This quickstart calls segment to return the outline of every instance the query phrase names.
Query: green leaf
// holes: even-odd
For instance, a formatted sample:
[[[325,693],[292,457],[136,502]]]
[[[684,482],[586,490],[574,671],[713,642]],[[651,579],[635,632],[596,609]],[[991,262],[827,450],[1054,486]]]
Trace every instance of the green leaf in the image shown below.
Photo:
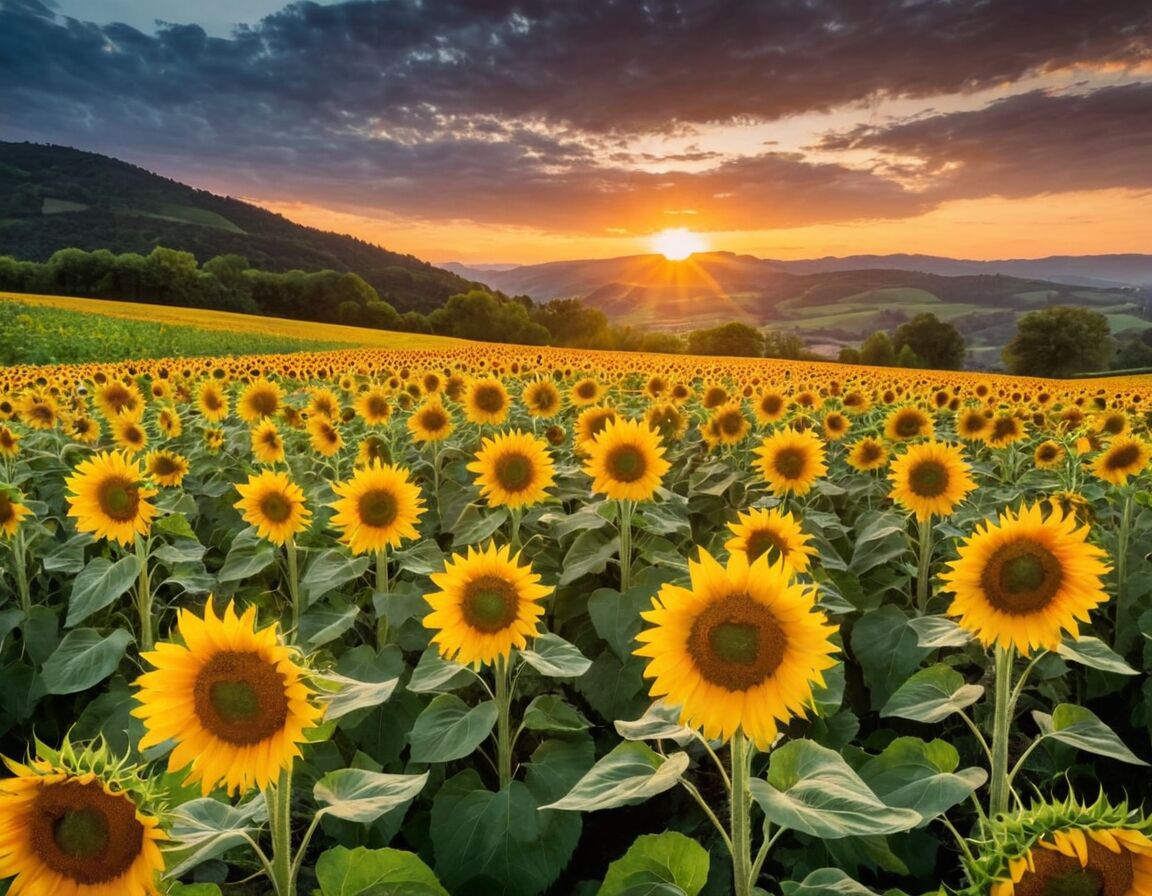
[[[811,873],[800,883],[789,881],[781,884],[784,896],[878,896],[875,892],[867,888],[850,878],[842,870],[831,868],[824,868]]]
[[[228,582],[239,581],[253,577],[273,563],[276,558],[276,551],[273,545],[257,536],[254,529],[250,528],[241,532],[233,542],[218,575],[219,582]]]
[[[399,679],[395,678],[380,682],[362,681],[332,672],[323,674],[323,682],[339,688],[328,699],[324,717],[324,721],[334,721],[352,712],[377,706],[387,701],[394,691]]]
[[[85,619],[93,613],[103,609],[130,590],[138,580],[139,562],[135,554],[130,554],[113,563],[106,558],[98,557],[90,561],[74,579],[65,626],[72,627]]]
[[[630,721],[617,720],[614,725],[618,733],[628,741],[658,740],[667,739],[683,746],[696,738],[692,729],[679,723],[679,708],[658,700],[638,719]]]
[[[908,619],[902,610],[890,603],[865,614],[856,622],[851,635],[852,649],[861,666],[865,682],[870,690],[872,709],[882,708],[891,696],[917,668],[919,664],[932,650],[918,645],[918,635],[908,624]]]
[[[252,836],[259,824],[267,818],[263,794],[257,794],[252,800],[237,807],[211,798],[196,799],[182,804],[172,810],[171,844],[165,855],[166,861],[165,876],[171,878],[178,877],[194,867],[220,855],[232,848],[246,843],[246,836]]]
[[[981,685],[968,684],[960,674],[950,667],[943,664],[936,664],[915,674],[900,686],[880,711],[882,717],[893,716],[928,723],[936,723],[978,701],[985,691]]]
[[[1125,675],[1139,675],[1139,671],[1131,666],[1120,656],[1099,639],[1091,636],[1084,636],[1076,639],[1065,637],[1057,649],[1057,653],[1064,658],[1098,670]]]
[[[301,579],[300,584],[307,606],[313,604],[317,599],[362,575],[367,570],[371,558],[366,555],[354,558],[348,556],[345,551],[337,548],[331,548],[321,552],[310,562]]]
[[[665,758],[642,743],[627,742],[618,745],[591,768],[565,797],[540,808],[573,811],[593,811],[640,803],[675,786],[683,772],[689,767],[689,756],[683,752],[675,752]]]
[[[203,883],[187,884],[176,882],[167,891],[168,896],[222,896],[222,892],[217,884],[211,883]]]
[[[444,556],[436,541],[430,537],[418,541],[408,548],[396,550],[393,555],[399,567],[412,575],[425,576],[444,570]]]
[[[444,659],[435,647],[429,647],[421,656],[407,686],[408,690],[417,693],[430,693],[449,692],[471,683],[476,677],[475,673],[467,666]]]
[[[152,528],[153,534],[160,534],[169,535],[175,538],[195,541],[196,535],[184,513],[176,512],[161,517],[153,522]]]
[[[887,806],[912,810],[919,813],[924,825],[966,799],[987,780],[988,775],[983,769],[969,768],[956,772],[960,756],[954,747],[942,740],[925,741],[912,737],[900,737],[891,742],[881,754],[868,760],[859,770],[860,777]]]
[[[302,615],[299,622],[299,639],[311,647],[316,648],[335,640],[340,637],[353,627],[360,613],[360,608],[354,603],[332,596],[330,605],[314,606]]]
[[[491,510],[470,504],[450,528],[453,534],[453,548],[457,549],[482,542],[494,535],[507,520],[507,511],[502,507]]]
[[[441,694],[432,700],[417,719],[409,735],[411,746],[411,759],[416,762],[443,762],[468,756],[489,736],[497,720],[498,710],[494,701],[485,701],[471,708],[453,694]]]
[[[633,896],[642,892],[660,892],[654,888],[664,885],[676,888],[668,891],[681,893],[685,896],[697,896],[707,881],[710,862],[708,852],[692,839],[673,830],[658,834],[643,835],[637,838],[622,858],[611,863],[597,896]]]
[[[53,547],[43,556],[42,565],[45,571],[62,573],[66,575],[73,575],[83,570],[85,548],[94,542],[92,536],[87,533],[81,533],[60,544]]]
[[[920,824],[921,818],[916,811],[886,807],[839,754],[806,740],[795,740],[772,752],[767,780],[754,779],[750,783],[752,796],[774,824],[826,839],[835,839],[853,835],[885,834],[906,831]]]
[[[534,640],[530,649],[521,650],[520,654],[524,661],[542,675],[550,677],[573,678],[578,677],[588,670],[593,663],[582,655],[577,647],[555,634],[545,633]]]
[[[338,846],[324,852],[316,861],[315,871],[322,896],[450,896],[430,869],[416,854],[393,849],[349,848]]]
[[[1035,710],[1032,715],[1041,731],[1041,737],[1055,740],[1089,752],[1137,765],[1149,765],[1131,751],[1110,728],[1088,709],[1074,704],[1059,704],[1051,716]]]
[[[371,823],[390,810],[408,802],[421,792],[428,779],[428,773],[417,775],[396,775],[351,768],[345,768],[328,773],[316,783],[313,793],[315,800],[325,806],[320,813],[359,823]]]
[[[910,619],[907,624],[916,632],[918,639],[918,646],[928,648],[962,647],[972,640],[972,634],[951,619],[939,616],[927,616]]]
[[[129,644],[134,641],[133,635],[125,629],[116,629],[104,638],[95,629],[86,628],[70,631],[43,666],[42,675],[49,694],[69,694],[85,690],[104,680],[115,671]]]
[[[573,542],[566,554],[561,565],[562,571],[558,584],[562,586],[573,582],[585,575],[602,573],[609,561],[618,556],[619,548],[619,540],[615,537],[608,539],[598,531],[592,530],[581,532]]]
[[[652,592],[646,588],[632,588],[622,594],[615,589],[597,589],[587,600],[588,613],[597,632],[621,659],[628,659],[635,647],[634,638],[642,626],[641,612],[651,608]]]
[[[181,538],[170,544],[161,544],[152,552],[152,556],[162,563],[170,567],[182,563],[194,563],[201,560],[206,552],[206,547],[197,541],[192,538]]]
[[[899,558],[909,551],[906,529],[907,523],[903,516],[890,511],[868,511],[861,515],[857,522],[853,539],[853,555],[848,567],[849,572],[861,576],[870,570]]]
[[[590,723],[579,712],[559,696],[547,694],[543,694],[534,698],[524,712],[523,725],[527,730],[558,732],[573,732],[588,730]]]

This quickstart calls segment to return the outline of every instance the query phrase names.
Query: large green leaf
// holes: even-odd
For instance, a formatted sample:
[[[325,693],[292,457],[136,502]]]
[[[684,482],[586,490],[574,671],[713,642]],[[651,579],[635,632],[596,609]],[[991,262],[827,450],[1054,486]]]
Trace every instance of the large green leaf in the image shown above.
[[[985,691],[981,685],[968,684],[960,674],[950,667],[942,664],[937,664],[916,673],[900,686],[880,711],[880,716],[893,716],[928,723],[936,723],[978,701]]]
[[[558,696],[550,694],[541,694],[534,698],[524,712],[522,725],[528,730],[564,733],[588,730],[590,722],[573,707]]]
[[[1149,765],[1137,756],[1121,741],[1117,734],[1088,709],[1074,704],[1059,704],[1051,716],[1035,710],[1032,715],[1041,731],[1041,737],[1059,741],[1082,750],[1137,765]]]
[[[443,762],[468,756],[489,736],[497,720],[498,710],[495,702],[485,701],[471,708],[453,694],[442,694],[434,698],[417,719],[409,735],[412,760],[416,762]]]
[[[307,607],[326,594],[359,577],[367,570],[370,560],[369,556],[350,557],[344,549],[330,548],[319,553],[309,563],[300,582],[301,589]]]
[[[320,813],[359,823],[371,823],[390,810],[411,800],[422,790],[428,779],[428,772],[418,775],[402,775],[384,774],[362,769],[344,768],[328,773],[315,784],[313,795],[317,802],[325,805]]]
[[[934,648],[959,647],[966,645],[973,637],[970,632],[951,619],[940,616],[925,616],[909,620],[908,624],[917,634],[919,647]]]
[[[1139,675],[1139,671],[1128,664],[1125,659],[1115,652],[1099,639],[1091,636],[1085,636],[1075,639],[1066,637],[1057,648],[1057,653],[1064,658],[1098,670],[1124,675]]]
[[[524,661],[541,674],[550,677],[575,678],[587,671],[593,663],[581,654],[578,648],[557,635],[550,633],[545,633],[534,640],[530,648],[521,651],[520,654]]]
[[[987,780],[987,773],[982,769],[973,767],[957,771],[960,756],[954,747],[942,740],[925,741],[912,737],[900,737],[891,742],[880,755],[872,758],[859,768],[859,776],[887,806],[914,810],[919,813],[924,824],[966,799]]]
[[[851,636],[852,649],[861,666],[865,682],[870,690],[872,708],[877,710],[884,706],[891,696],[916,669],[921,661],[930,653],[932,649],[919,646],[917,632],[908,625],[909,620],[901,609],[889,603],[865,614],[854,625]]]
[[[642,893],[678,893],[684,896],[697,896],[707,881],[710,863],[708,852],[695,841],[675,831],[667,831],[660,834],[642,835],[635,840],[623,857],[611,863],[597,896],[638,896]]]
[[[321,854],[316,863],[315,871],[322,896],[450,896],[430,869],[416,854],[393,849],[371,849],[360,847],[353,849],[337,846]]]
[[[266,819],[266,805],[262,794],[257,794],[253,799],[236,807],[212,798],[197,799],[181,804],[172,810],[171,842],[166,854],[165,873],[168,878],[178,877],[198,865],[246,842],[246,838],[254,835],[259,824]]]
[[[913,810],[888,807],[882,802],[839,754],[808,740],[795,740],[772,752],[767,780],[755,779],[749,783],[753,796],[773,824],[826,839],[834,839],[854,835],[885,834],[906,831],[920,824],[921,816]]]
[[[903,515],[888,511],[867,511],[858,518],[853,538],[853,554],[847,571],[860,576],[878,566],[889,563],[909,552],[906,530],[907,523]]]
[[[687,753],[676,752],[664,757],[642,743],[627,742],[618,745],[591,768],[565,797],[540,808],[573,811],[593,811],[640,803],[675,786],[690,762]]]
[[[878,896],[875,892],[863,886],[838,869],[824,868],[811,873],[801,882],[788,881],[781,884],[784,896]]]
[[[651,590],[646,588],[632,588],[622,594],[617,590],[604,588],[596,590],[587,600],[588,613],[597,632],[621,659],[628,659],[635,647],[634,638],[642,626],[641,612],[650,608],[652,599]]]
[[[124,629],[117,629],[103,637],[95,629],[83,628],[69,632],[43,666],[42,675],[49,694],[69,694],[85,690],[101,682],[115,671],[128,646],[134,639],[131,633]]]
[[[444,659],[435,647],[429,647],[421,656],[407,686],[408,690],[418,693],[427,693],[450,692],[466,685],[474,681],[476,674],[467,666]]]
[[[272,564],[276,558],[276,548],[269,542],[256,536],[255,529],[249,527],[238,535],[232,543],[223,565],[218,574],[219,582],[233,582],[251,578]]]
[[[651,705],[639,719],[628,721],[619,720],[614,723],[618,733],[627,740],[634,741],[656,740],[669,739],[682,746],[695,739],[695,734],[692,729],[679,723],[679,709],[663,701],[657,701]]]
[[[583,531],[576,538],[565,556],[562,566],[562,571],[558,584],[562,586],[575,581],[585,575],[603,572],[610,560],[619,554],[619,538],[606,539],[599,531]]]
[[[135,554],[130,554],[113,563],[104,557],[93,558],[74,579],[65,625],[72,628],[92,614],[106,607],[131,589],[138,579],[139,561]]]

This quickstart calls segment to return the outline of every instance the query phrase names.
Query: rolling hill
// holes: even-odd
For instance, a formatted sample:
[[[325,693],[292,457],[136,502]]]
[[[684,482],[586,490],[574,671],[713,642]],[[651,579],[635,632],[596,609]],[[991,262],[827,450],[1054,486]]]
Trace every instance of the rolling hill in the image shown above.
[[[217,255],[234,254],[245,256],[254,267],[277,272],[286,270],[356,272],[399,310],[429,311],[443,304],[450,295],[466,292],[476,284],[414,257],[393,252],[352,237],[303,226],[248,203],[199,190],[112,158],[61,146],[0,142],[0,253],[23,260],[44,261],[62,247],[147,254],[157,245],[193,253],[201,263]]]

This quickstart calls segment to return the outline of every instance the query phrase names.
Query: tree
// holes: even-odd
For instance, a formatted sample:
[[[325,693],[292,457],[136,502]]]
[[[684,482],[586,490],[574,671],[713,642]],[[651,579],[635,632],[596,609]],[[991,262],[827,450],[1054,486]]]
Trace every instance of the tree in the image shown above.
[[[693,331],[689,334],[687,350],[689,354],[749,357],[762,357],[764,352],[765,339],[762,333],[756,328],[740,322],[732,322],[713,328]]]
[[[1018,320],[1016,335],[1003,350],[1002,358],[1010,373],[1022,375],[1064,378],[1076,373],[1105,369],[1112,354],[1113,347],[1107,318],[1103,314],[1084,308],[1061,306],[1027,313]]]
[[[911,369],[922,368],[928,366],[920,356],[913,350],[909,344],[904,344],[897,353],[894,366]]]
[[[548,343],[551,334],[546,328],[532,321],[524,305],[516,301],[498,298],[483,290],[473,290],[467,293],[451,296],[443,307],[436,309],[427,317],[434,333],[458,338],[530,345],[543,345]]]
[[[850,346],[843,346],[840,350],[837,360],[841,363],[850,364],[862,364],[859,350]]]
[[[814,356],[807,348],[803,338],[794,332],[770,331],[764,334],[764,349],[763,353],[766,357],[791,360],[811,360]]]
[[[893,340],[893,347],[898,356],[906,346],[922,362],[919,366],[937,369],[958,370],[963,367],[966,349],[965,340],[953,324],[941,321],[933,313],[921,313],[897,328]]]
[[[590,347],[603,343],[608,331],[608,321],[603,312],[585,305],[577,299],[563,299],[536,306],[529,311],[532,320],[548,329],[551,334],[550,343],[558,346]]]
[[[877,330],[864,341],[859,351],[860,363],[865,365],[880,366],[894,366],[896,361],[896,354],[890,338],[886,332]]]

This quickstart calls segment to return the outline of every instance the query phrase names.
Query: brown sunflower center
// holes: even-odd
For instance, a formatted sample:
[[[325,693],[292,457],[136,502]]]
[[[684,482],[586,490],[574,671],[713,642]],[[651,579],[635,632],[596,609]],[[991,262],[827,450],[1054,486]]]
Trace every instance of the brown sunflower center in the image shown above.
[[[857,456],[860,463],[872,463],[880,459],[882,452],[881,446],[875,442],[870,441],[862,443],[859,447]]]
[[[1017,421],[1013,418],[1009,417],[1000,417],[995,420],[992,426],[992,431],[990,437],[992,441],[1001,441],[1013,438],[1017,435],[1018,431]]]
[[[222,409],[223,405],[221,397],[213,391],[208,391],[202,394],[201,400],[204,407],[209,411],[214,412]]]
[[[707,606],[694,621],[688,637],[687,649],[702,677],[712,683],[731,691],[747,690],[767,680],[782,662],[787,645],[787,638],[770,609],[743,593],[730,595]]]
[[[135,519],[139,503],[138,487],[132,480],[119,476],[110,476],[98,485],[97,498],[102,514],[118,522],[126,522]]]
[[[1125,469],[1139,462],[1141,454],[1139,444],[1128,444],[1109,452],[1106,456],[1104,467],[1109,470],[1120,470]]]
[[[981,586],[988,600],[996,609],[1011,615],[1026,615],[1042,609],[1048,605],[1059,591],[1063,580],[1063,570],[1058,558],[1046,547],[1038,542],[1025,538],[1009,542],[999,547],[987,561],[981,576]]]
[[[644,452],[636,445],[625,444],[613,448],[608,454],[605,460],[605,468],[610,477],[617,482],[631,483],[641,479],[644,475],[648,466]]]
[[[718,387],[711,387],[705,393],[703,403],[706,408],[714,407],[725,402],[728,397],[725,389]]]
[[[503,578],[493,575],[484,575],[472,580],[465,585],[461,608],[465,620],[472,628],[489,634],[501,631],[509,627],[517,619],[519,604],[518,594],[513,584]]]
[[[589,381],[585,381],[578,384],[575,388],[575,392],[578,397],[585,400],[590,400],[596,397],[597,393],[597,387],[595,383]]]
[[[398,507],[396,496],[387,489],[378,488],[365,491],[359,498],[357,506],[358,514],[362,524],[370,527],[383,528],[389,526],[396,518],[398,514]]]
[[[1046,463],[1054,461],[1059,455],[1060,450],[1058,446],[1050,443],[1044,443],[1037,449],[1036,458],[1039,462]]]
[[[494,386],[480,386],[475,389],[473,396],[473,402],[478,409],[487,413],[496,413],[504,408],[505,400],[502,390]]]
[[[223,651],[212,657],[200,670],[194,686],[195,711],[202,726],[212,735],[231,744],[248,745],[259,743],[283,730],[289,709],[284,676],[270,663],[254,652]]]
[[[136,817],[135,806],[128,797],[107,794],[99,782],[83,784],[76,779],[43,786],[33,804],[28,833],[30,847],[50,869],[78,884],[95,885],[113,880],[128,870],[141,852],[145,830]]]
[[[278,491],[266,493],[261,499],[259,505],[261,515],[270,522],[276,524],[282,523],[289,519],[292,514],[293,505],[284,494]]]
[[[800,479],[803,475],[806,468],[807,454],[800,448],[784,448],[776,453],[773,463],[775,470],[784,478],[790,480]]]
[[[29,415],[35,421],[43,423],[50,423],[54,422],[55,416],[52,407],[45,403],[37,402],[31,406]]]
[[[1078,857],[1066,856],[1054,850],[1036,848],[1031,851],[1035,871],[1026,871],[1014,889],[1015,896],[1124,896],[1133,891],[1134,875],[1131,853],[1124,848],[1117,855],[1087,836],[1087,864],[1082,868]]]
[[[825,421],[826,428],[831,432],[839,432],[844,429],[845,419],[837,415],[829,415]]]
[[[367,400],[365,406],[369,416],[378,418],[388,416],[389,412],[389,408],[386,399],[378,395],[370,395]]]
[[[733,412],[721,415],[718,420],[718,429],[725,435],[730,437],[739,435],[743,432],[745,423],[743,416],[738,413]]]
[[[0,528],[14,519],[16,515],[15,508],[11,500],[8,495],[0,490]]]
[[[549,389],[539,389],[534,392],[531,401],[532,406],[539,411],[548,411],[554,408],[557,402],[557,397],[553,391]]]
[[[746,538],[746,551],[749,561],[753,561],[767,553],[772,560],[787,553],[787,545],[777,533],[770,529],[764,528],[753,530]]]
[[[784,400],[778,395],[772,394],[766,396],[761,400],[760,405],[761,410],[767,415],[774,415],[780,412]]]
[[[426,409],[421,416],[421,423],[425,430],[435,433],[445,428],[448,422],[446,414],[442,411],[438,409]]]
[[[181,468],[174,458],[163,455],[160,455],[153,459],[152,468],[153,474],[159,476],[169,476],[176,473],[181,472]]]
[[[1127,425],[1127,420],[1123,416],[1117,415],[1111,415],[1105,419],[1101,429],[1105,432],[1115,435],[1124,431]]]
[[[914,437],[920,433],[922,428],[923,422],[921,418],[918,414],[903,414],[898,416],[895,422],[894,430],[901,438],[910,438]]]
[[[247,403],[249,408],[256,414],[263,416],[272,416],[276,411],[278,407],[278,400],[276,394],[269,390],[255,390],[248,396]]]
[[[908,476],[908,485],[910,490],[920,498],[935,498],[946,492],[949,484],[949,473],[947,468],[937,460],[924,460],[914,465],[910,470]]]
[[[518,492],[527,489],[534,480],[534,466],[530,458],[522,454],[512,453],[502,457],[495,463],[495,475],[501,487],[507,492]]]

